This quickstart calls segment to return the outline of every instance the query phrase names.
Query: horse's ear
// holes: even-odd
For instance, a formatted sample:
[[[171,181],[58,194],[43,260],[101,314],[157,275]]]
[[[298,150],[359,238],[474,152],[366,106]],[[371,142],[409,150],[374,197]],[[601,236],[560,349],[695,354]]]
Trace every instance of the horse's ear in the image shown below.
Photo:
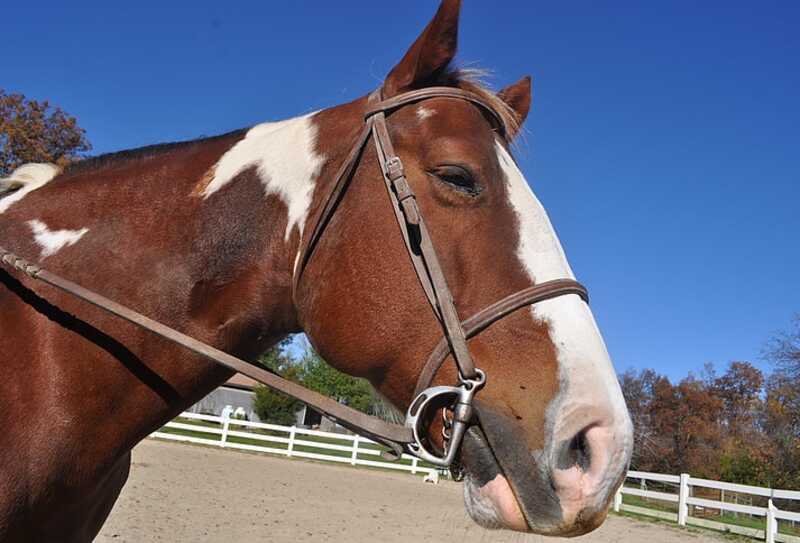
[[[435,80],[437,76],[443,72],[455,55],[457,46],[460,0],[443,0],[435,16],[407,52],[403,58],[389,73],[384,83],[384,96],[388,98],[411,89],[424,87],[428,83]]]
[[[498,92],[498,96],[513,110],[517,118],[517,126],[521,127],[525,120],[529,112],[532,98],[532,81],[530,76],[526,76],[514,84],[510,85]],[[512,137],[516,134],[509,134]]]

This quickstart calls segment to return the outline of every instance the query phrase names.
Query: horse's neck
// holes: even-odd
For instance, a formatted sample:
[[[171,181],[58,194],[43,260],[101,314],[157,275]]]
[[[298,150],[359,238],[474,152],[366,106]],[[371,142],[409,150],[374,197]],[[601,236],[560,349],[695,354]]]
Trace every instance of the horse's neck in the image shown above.
[[[293,275],[296,271],[299,250],[314,228],[313,220],[335,180],[333,176],[349,150],[353,139],[363,123],[363,98],[349,104],[286,120],[256,125],[224,153],[208,171],[193,191],[205,207],[222,212],[231,211],[238,224],[225,244],[241,247],[243,238],[261,258],[254,265],[260,269],[272,299],[282,300],[279,305],[284,308],[286,332],[293,332],[298,328],[291,289]],[[221,274],[230,274],[227,267]],[[217,252],[226,252],[225,246]]]
[[[151,156],[92,167],[59,178],[13,203],[0,218],[0,226],[13,242],[9,248],[36,261],[43,251],[27,223],[36,220],[53,230],[86,230],[80,240],[45,258],[44,266],[168,325],[242,358],[253,357],[298,327],[291,289],[297,251],[311,216],[324,199],[326,188],[360,127],[363,105],[351,104],[309,116],[256,126],[247,132],[169,149]],[[78,396],[86,385],[68,363],[77,352],[95,371],[96,385],[112,394],[122,410],[138,414],[115,426],[130,444],[219,385],[231,373],[107,315],[88,322],[124,344],[125,361],[89,336],[78,337],[52,323],[59,339],[42,346],[42,364],[62,364],[56,373],[69,376],[69,384]],[[40,318],[16,298],[12,303],[31,316],[29,324],[20,323],[19,335],[34,337],[25,327],[35,327]],[[52,302],[81,317],[87,310],[72,299],[52,298]],[[91,198],[92,205],[76,210],[73,203],[82,197]]]
[[[216,159],[192,190],[193,200],[198,207],[194,227],[200,234],[192,254],[196,260],[189,268],[193,278],[186,302],[192,319],[186,329],[189,334],[240,357],[251,359],[289,333],[299,331],[297,309],[294,305],[292,286],[299,248],[314,225],[309,223],[324,200],[334,175],[362,124],[363,99],[350,104],[293,119],[255,126]]]
[[[238,310],[250,305],[249,328],[255,327],[268,336],[296,330],[291,288],[295,259],[311,206],[316,182],[325,159],[317,150],[317,129],[311,115],[255,126],[223,153],[192,190],[202,217],[197,222],[203,247],[196,265],[193,304],[208,322],[223,322],[223,310]],[[234,342],[238,334],[226,331],[225,336]],[[221,346],[236,351],[236,344]],[[240,340],[249,343],[251,338],[246,335]],[[209,304],[210,297],[218,301]]]

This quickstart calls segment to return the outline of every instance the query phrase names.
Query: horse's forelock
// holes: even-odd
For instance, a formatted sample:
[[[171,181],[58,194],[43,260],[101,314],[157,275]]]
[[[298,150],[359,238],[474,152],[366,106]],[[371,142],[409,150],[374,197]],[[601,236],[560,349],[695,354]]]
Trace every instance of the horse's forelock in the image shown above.
[[[491,106],[499,116],[503,124],[506,143],[510,143],[511,135],[517,134],[521,123],[515,111],[495,92],[489,88],[485,81],[489,74],[487,70],[476,68],[461,68],[450,66],[432,84],[439,86],[451,86],[476,94]]]

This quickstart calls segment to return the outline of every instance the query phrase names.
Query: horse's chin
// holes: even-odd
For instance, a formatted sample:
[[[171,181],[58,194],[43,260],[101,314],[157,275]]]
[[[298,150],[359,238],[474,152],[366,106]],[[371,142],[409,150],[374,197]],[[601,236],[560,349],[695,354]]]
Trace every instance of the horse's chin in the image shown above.
[[[462,453],[462,461],[465,472],[464,481],[464,497],[466,510],[472,519],[480,526],[490,529],[506,529],[525,532],[531,531],[511,486],[502,471],[482,431],[477,427],[471,427],[464,439]]]
[[[464,478],[464,494],[465,506],[471,518],[479,525],[488,529],[506,529],[524,532],[530,532],[528,525],[505,476],[499,474],[491,481],[481,486],[477,483],[475,478],[468,474]]]

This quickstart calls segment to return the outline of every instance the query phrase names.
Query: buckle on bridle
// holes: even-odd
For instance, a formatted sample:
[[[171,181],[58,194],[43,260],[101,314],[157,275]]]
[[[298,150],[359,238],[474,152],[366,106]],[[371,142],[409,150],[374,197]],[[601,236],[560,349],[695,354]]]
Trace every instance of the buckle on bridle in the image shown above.
[[[481,369],[476,369],[477,377],[473,379],[460,378],[461,382],[458,386],[437,386],[426,389],[419,394],[410,405],[406,417],[405,425],[412,430],[414,442],[407,444],[408,452],[422,460],[437,466],[446,467],[450,466],[454,461],[473,414],[473,398],[476,392],[485,384],[486,378],[485,373]],[[448,420],[443,412],[446,422],[444,432],[445,449],[443,455],[438,455],[426,448],[426,432],[423,426],[428,407],[436,400],[444,397],[453,397],[447,406],[452,413],[452,418]]]
[[[387,159],[385,164],[388,180],[393,181],[404,175],[404,170],[402,162],[398,156],[395,156]]]

